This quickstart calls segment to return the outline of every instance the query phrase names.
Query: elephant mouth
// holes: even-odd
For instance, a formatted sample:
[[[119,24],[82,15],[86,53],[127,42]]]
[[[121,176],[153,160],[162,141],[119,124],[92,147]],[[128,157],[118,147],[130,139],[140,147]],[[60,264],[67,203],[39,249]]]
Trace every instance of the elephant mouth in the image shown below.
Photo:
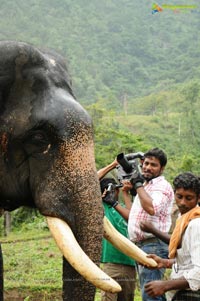
[[[61,252],[65,258],[78,273],[82,275],[85,279],[91,283],[96,287],[104,291],[115,293],[121,291],[120,285],[106,274],[94,263],[90,259],[81,248],[76,240],[72,231],[68,225],[62,220],[54,217],[47,217],[48,226]],[[153,259],[147,258],[147,254],[141,250],[134,244],[129,240],[119,233],[111,224],[105,216],[104,218],[104,237],[123,253],[143,264],[147,266],[155,267],[157,264]]]

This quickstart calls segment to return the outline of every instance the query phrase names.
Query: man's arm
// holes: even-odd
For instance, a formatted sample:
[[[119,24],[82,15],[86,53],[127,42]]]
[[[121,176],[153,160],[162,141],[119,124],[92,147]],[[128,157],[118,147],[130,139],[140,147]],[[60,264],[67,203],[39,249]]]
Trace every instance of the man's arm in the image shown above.
[[[148,295],[152,297],[154,297],[162,295],[166,292],[170,290],[179,290],[189,288],[189,284],[185,278],[183,277],[173,280],[155,281],[148,282],[145,286],[145,290]],[[158,256],[154,254],[148,254],[147,257],[149,258],[153,258],[157,263],[157,267],[155,267],[159,269],[162,268],[171,268],[175,261],[174,259],[165,259]]]
[[[130,210],[132,206],[132,196],[130,195],[130,191],[132,188],[132,184],[129,182],[131,181],[125,180],[122,181],[123,187],[121,188],[123,200],[126,208]]]
[[[119,204],[116,207],[115,205],[115,209],[119,212],[122,217],[128,221],[130,210],[132,206],[132,198],[129,192],[132,187],[131,183],[128,181],[123,181],[123,186],[121,190],[122,192],[122,196],[125,206],[126,207],[124,207]]]
[[[189,284],[188,283],[185,279],[184,277],[181,278],[173,280],[158,281],[154,281],[150,282],[145,285],[145,290],[148,295],[152,297],[154,297],[162,295],[166,292],[172,290],[181,290],[189,288]]]
[[[122,206],[118,203],[114,208],[115,208],[126,221],[128,221],[130,210],[131,209],[128,209]]]
[[[186,270],[183,277],[177,279],[164,281],[153,281],[146,284],[145,289],[148,294],[153,297],[161,295],[167,291],[175,289],[176,290],[180,290],[190,288],[190,289],[194,288],[194,290],[200,289],[200,267],[199,269],[200,263],[200,256],[199,258],[200,250],[200,243],[197,238],[200,234],[200,225],[199,218],[191,220],[185,232],[184,237],[182,243],[182,250],[183,248],[185,259],[187,255],[191,260],[190,267],[188,264],[188,271]],[[158,267],[168,267],[173,263],[172,259],[162,259],[157,256],[153,254],[149,254],[148,257],[154,259],[158,263]],[[187,250],[184,250],[184,246],[186,246]]]
[[[144,182],[144,178],[140,172],[141,171],[137,168],[134,173],[131,177],[130,181],[133,187],[137,193],[138,197],[139,197],[142,208],[150,215],[154,215],[155,213],[154,207],[153,205],[153,201],[152,197],[148,194],[144,188],[143,184]]]
[[[140,223],[140,227],[142,231],[146,232],[151,233],[157,237],[164,242],[168,244],[169,244],[170,238],[171,237],[168,233],[160,231],[160,230],[155,227],[154,226],[152,223],[145,221],[141,221]]]
[[[128,192],[132,187],[132,186],[129,181],[128,183],[127,180],[123,185],[122,191],[124,203],[125,203],[125,207],[121,206],[119,203],[114,207],[121,215],[124,219],[128,220],[130,211],[132,204],[131,198],[129,192]],[[97,174],[99,178],[100,181],[104,176],[118,165],[119,165],[118,161],[115,159],[113,162],[97,171]]]
[[[108,172],[109,172],[113,169],[116,168],[116,167],[118,164],[117,160],[115,159],[113,162],[97,171],[97,175],[98,175],[100,181]]]
[[[153,200],[150,195],[146,192],[143,186],[141,186],[137,188],[135,187],[140,200],[141,205],[144,210],[150,215],[154,215],[155,213],[153,205]]]

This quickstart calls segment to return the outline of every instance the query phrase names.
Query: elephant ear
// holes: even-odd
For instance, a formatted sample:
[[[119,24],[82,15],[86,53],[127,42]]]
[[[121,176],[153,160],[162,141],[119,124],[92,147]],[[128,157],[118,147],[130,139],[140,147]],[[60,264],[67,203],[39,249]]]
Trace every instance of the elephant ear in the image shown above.
[[[5,104],[10,92],[11,88],[13,84],[14,78],[14,70],[11,65],[11,64],[8,63],[8,60],[4,60],[5,56],[4,51],[0,44],[0,116],[2,115],[5,110],[6,104]]]

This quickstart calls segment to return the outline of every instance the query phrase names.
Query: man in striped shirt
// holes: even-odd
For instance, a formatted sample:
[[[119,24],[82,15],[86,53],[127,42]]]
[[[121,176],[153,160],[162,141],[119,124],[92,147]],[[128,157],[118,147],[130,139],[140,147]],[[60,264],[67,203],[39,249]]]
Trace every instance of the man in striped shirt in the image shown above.
[[[130,240],[147,253],[155,254],[163,258],[168,258],[168,245],[163,242],[153,235],[153,234],[142,231],[140,227],[140,222],[145,221],[150,222],[157,228],[164,232],[169,232],[171,224],[171,213],[174,197],[174,195],[172,187],[162,174],[167,163],[167,156],[160,148],[155,148],[144,153],[144,159],[142,167],[142,175],[145,180],[143,184],[142,176],[138,174],[138,177],[134,177],[131,182],[137,193],[135,198],[129,215],[128,226],[128,231]],[[146,293],[144,289],[145,284],[153,280],[161,280],[164,274],[165,269],[151,270],[137,263],[137,268],[143,301],[165,301],[166,299],[164,295],[155,297],[153,298]]]

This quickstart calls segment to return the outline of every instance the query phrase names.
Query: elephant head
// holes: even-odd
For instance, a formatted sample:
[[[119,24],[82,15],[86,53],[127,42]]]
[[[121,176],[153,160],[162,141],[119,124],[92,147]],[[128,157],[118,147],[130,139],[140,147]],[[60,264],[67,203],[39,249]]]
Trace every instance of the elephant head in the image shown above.
[[[42,51],[31,45],[22,42],[10,41],[1,41],[0,46],[0,211],[5,210],[11,211],[22,206],[35,207],[46,217],[51,232],[64,256],[63,265],[63,301],[75,301],[80,300],[93,301],[95,292],[95,286],[107,291],[116,292],[121,290],[120,286],[112,279],[101,271],[98,267],[100,259],[103,230],[103,210],[100,191],[100,187],[95,165],[92,121],[88,114],[76,100],[73,94],[67,68],[62,57],[49,50]],[[146,254],[121,235],[105,220],[106,230],[103,235],[113,244],[127,255],[145,264],[155,266],[153,259],[146,258]],[[3,261],[0,247],[0,301],[3,300],[3,284],[2,265]]]
[[[22,42],[8,41],[1,41],[0,46],[0,208],[11,211],[21,206],[36,207],[42,215],[46,216],[51,231],[64,255],[70,263],[64,259],[63,272],[63,300],[75,301],[80,300],[93,300],[95,291],[95,285],[110,291],[119,290],[119,286],[113,289],[112,280],[103,274],[98,274],[96,265],[88,268],[91,263],[85,259],[88,255],[94,263],[99,264],[103,231],[103,213],[98,179],[95,166],[92,123],[88,114],[75,99],[71,88],[71,84],[66,66],[61,56],[51,51],[42,51],[33,46]],[[72,242],[73,234],[78,242],[81,249],[87,254],[76,252]],[[65,240],[65,233],[69,230],[71,237]],[[90,275],[89,269],[95,272]],[[66,251],[66,247],[70,252]]]

